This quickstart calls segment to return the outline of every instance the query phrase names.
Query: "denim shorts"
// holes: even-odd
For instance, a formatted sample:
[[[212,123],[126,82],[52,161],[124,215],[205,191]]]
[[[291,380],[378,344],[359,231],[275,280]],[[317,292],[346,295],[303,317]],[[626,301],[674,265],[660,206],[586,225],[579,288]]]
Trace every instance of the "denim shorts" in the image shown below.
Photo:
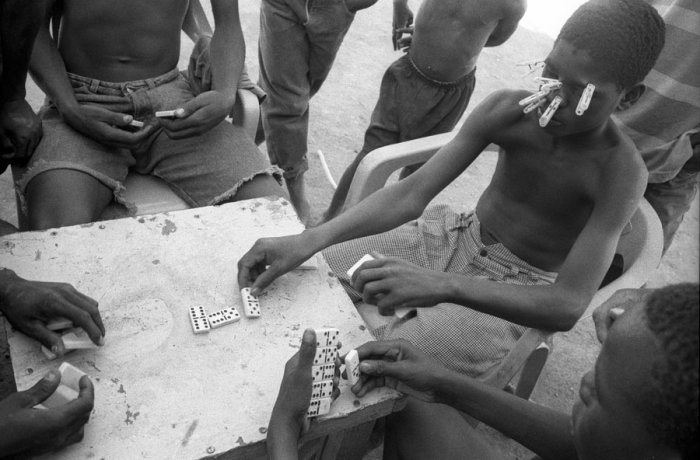
[[[53,103],[49,99],[39,113],[43,124],[44,135],[16,187],[23,198],[28,183],[39,174],[56,169],[71,169],[87,173],[114,191],[115,199],[130,209],[132,204],[123,199],[123,183],[130,169],[139,173],[153,175],[162,179],[191,206],[195,207],[215,204],[232,199],[244,183],[261,174],[271,175],[280,180],[281,174],[258,149],[254,142],[245,132],[242,127],[223,121],[202,135],[176,140],[170,139],[162,129],[157,129],[136,149],[117,148],[106,146],[77,132],[65,122]],[[147,122],[154,117],[154,111],[176,109],[196,96],[198,88],[186,73],[175,69],[155,78],[119,83],[102,81],[68,73],[76,98],[80,104],[98,105],[113,111],[133,115],[136,120]]]

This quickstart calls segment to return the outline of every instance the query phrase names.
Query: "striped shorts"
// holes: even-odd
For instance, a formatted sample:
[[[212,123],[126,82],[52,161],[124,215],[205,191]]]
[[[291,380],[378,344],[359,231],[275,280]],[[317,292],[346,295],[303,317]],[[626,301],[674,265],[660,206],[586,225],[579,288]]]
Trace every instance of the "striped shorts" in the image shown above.
[[[469,277],[487,279],[510,284],[531,285],[553,284],[558,274],[541,270],[518,258],[500,243],[486,245],[481,241],[479,221],[475,213],[455,213],[446,204],[428,208],[422,217],[388,232],[345,242],[326,249],[324,255],[328,263],[354,302],[361,302],[361,295],[351,287],[346,271],[364,254],[375,251],[387,256],[397,257],[431,270],[462,274]],[[474,377],[484,376],[498,365],[526,328],[488,314],[478,312],[462,305],[442,303],[430,308],[421,308],[401,319],[394,317],[387,324],[372,331],[377,339],[406,339],[447,367]]]

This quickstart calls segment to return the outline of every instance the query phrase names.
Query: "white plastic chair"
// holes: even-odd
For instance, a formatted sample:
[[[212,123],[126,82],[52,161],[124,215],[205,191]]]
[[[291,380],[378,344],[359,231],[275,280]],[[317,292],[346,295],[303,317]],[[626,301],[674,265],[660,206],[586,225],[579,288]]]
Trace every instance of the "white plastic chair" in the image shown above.
[[[622,275],[597,291],[583,316],[587,316],[619,289],[640,287],[644,284],[659,265],[662,253],[663,237],[659,218],[647,201],[643,199],[627,227],[622,234],[615,253],[622,255],[624,263]],[[409,141],[380,148],[368,154],[359,165],[352,182],[345,205],[345,209],[353,206],[375,191],[383,187],[391,174],[407,165],[425,162],[441,147],[454,137],[454,132]],[[551,332],[528,328],[495,370],[483,379],[491,385],[506,389],[518,374],[520,376],[514,390],[518,396],[529,399],[549,354]],[[385,321],[378,315],[375,305],[362,304],[357,307],[360,314],[371,329],[377,328]]]

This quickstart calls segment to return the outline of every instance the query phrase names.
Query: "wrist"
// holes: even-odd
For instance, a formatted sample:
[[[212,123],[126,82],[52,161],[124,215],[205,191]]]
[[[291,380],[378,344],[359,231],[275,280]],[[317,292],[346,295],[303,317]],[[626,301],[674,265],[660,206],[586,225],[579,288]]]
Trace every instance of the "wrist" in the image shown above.
[[[1,267],[0,268],[0,308],[4,303],[7,297],[10,289],[10,285],[17,281],[21,279],[13,270]]]

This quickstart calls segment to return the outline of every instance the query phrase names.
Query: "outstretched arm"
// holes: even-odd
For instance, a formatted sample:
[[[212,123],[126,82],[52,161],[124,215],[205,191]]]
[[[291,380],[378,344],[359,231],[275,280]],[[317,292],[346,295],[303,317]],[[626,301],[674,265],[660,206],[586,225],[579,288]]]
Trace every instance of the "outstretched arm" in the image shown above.
[[[533,403],[471,378],[444,368],[405,340],[366,343],[357,349],[360,359],[361,381],[351,389],[361,397],[375,387],[388,386],[425,401],[447,404],[483,422],[525,446],[545,459],[576,459],[577,455],[569,429],[569,416]]]

